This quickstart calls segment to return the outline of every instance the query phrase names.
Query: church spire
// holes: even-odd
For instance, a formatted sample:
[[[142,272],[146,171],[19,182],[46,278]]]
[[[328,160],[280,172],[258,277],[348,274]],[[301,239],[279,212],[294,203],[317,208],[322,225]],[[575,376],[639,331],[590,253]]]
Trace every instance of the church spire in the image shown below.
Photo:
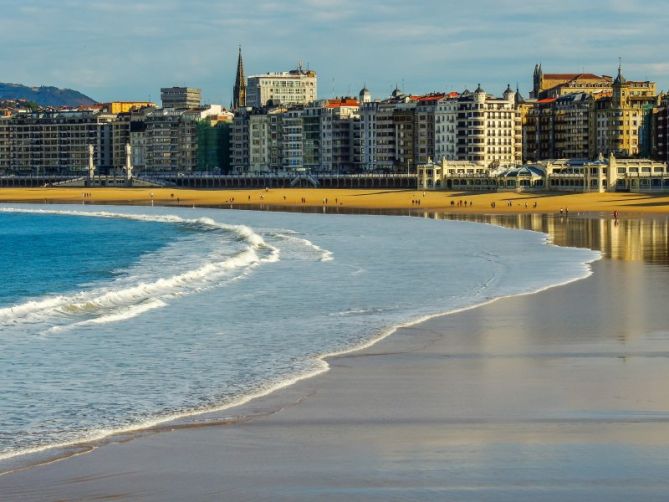
[[[244,72],[242,53],[241,45],[239,48],[237,70],[233,92],[233,111],[246,106],[246,80]]]

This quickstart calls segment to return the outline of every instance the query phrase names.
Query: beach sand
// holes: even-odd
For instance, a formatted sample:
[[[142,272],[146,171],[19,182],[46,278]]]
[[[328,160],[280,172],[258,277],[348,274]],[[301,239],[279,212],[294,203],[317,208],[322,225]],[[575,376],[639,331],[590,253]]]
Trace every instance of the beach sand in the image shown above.
[[[216,190],[191,190],[166,188],[154,189],[92,188],[1,188],[0,193],[0,202],[123,204],[149,205],[153,204],[192,206],[229,206],[240,207],[251,206],[308,208],[349,209],[440,209],[460,214],[484,213],[558,213],[561,209],[568,209],[572,214],[578,212],[600,212],[611,213],[615,210],[621,213],[669,213],[669,194],[603,193],[549,194],[537,194],[506,192],[477,194],[473,193],[434,191],[316,189],[298,188],[294,189]]]
[[[385,500],[569,501],[666,500],[669,487],[669,396],[665,387],[669,377],[669,327],[665,310],[669,300],[669,257],[667,247],[667,218],[655,221],[620,222],[581,219],[563,223],[553,238],[565,245],[591,244],[609,256],[594,264],[590,278],[530,295],[502,299],[482,307],[438,318],[400,330],[369,349],[330,359],[329,372],[234,409],[115,440],[86,454],[0,477],[2,500]],[[495,222],[515,226],[521,221],[511,218]]]

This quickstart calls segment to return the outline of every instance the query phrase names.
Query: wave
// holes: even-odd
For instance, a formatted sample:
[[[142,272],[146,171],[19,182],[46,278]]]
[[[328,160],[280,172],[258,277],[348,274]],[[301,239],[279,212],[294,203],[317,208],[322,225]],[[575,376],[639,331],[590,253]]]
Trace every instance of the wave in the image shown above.
[[[334,253],[328,250],[321,247],[309,240],[301,237],[297,237],[293,232],[283,232],[279,233],[274,233],[270,235],[285,240],[296,242],[318,253],[319,255],[319,261],[323,262],[334,261]]]
[[[239,278],[260,264],[279,261],[279,249],[266,243],[262,237],[247,226],[222,224],[206,217],[189,219],[173,215],[124,214],[105,211],[86,211],[0,208],[0,212],[14,213],[46,214],[123,219],[182,225],[202,231],[222,232],[228,237],[230,233],[247,246],[243,250],[231,256],[206,262],[198,267],[153,280],[124,285],[114,282],[103,287],[68,295],[51,296],[0,309],[0,322],[15,324],[23,322],[33,323],[55,318],[63,320],[85,317],[94,317],[69,325],[78,326],[122,321],[166,305],[165,300],[178,296],[199,291],[226,278],[231,271],[242,270],[241,274],[231,279]],[[49,330],[58,330],[62,325]]]
[[[89,448],[79,453],[62,453],[52,459],[32,464],[49,463],[80,454],[88,453],[115,436],[142,431],[161,431],[166,424],[179,423],[179,421],[207,414],[218,413],[240,407],[250,402],[267,396],[305,380],[327,373],[331,367],[328,360],[368,349],[401,330],[415,326],[437,318],[453,315],[483,307],[504,299],[534,295],[558,287],[564,286],[590,277],[593,273],[591,264],[602,258],[602,254],[594,251],[592,257],[580,262],[581,272],[563,280],[528,289],[486,298],[468,305],[422,315],[403,321],[392,324],[377,332],[375,336],[341,349],[312,355],[310,368],[274,381],[270,381],[244,395],[238,395],[219,404],[174,412],[143,419],[136,424],[95,430],[77,439],[28,448],[18,451],[0,453],[0,461],[28,455],[41,453],[51,450],[64,449],[86,444]],[[362,314],[381,309],[357,310],[352,309],[334,314],[339,315]],[[0,471],[0,477],[14,471],[10,470]],[[547,240],[544,240],[543,245],[555,246]]]

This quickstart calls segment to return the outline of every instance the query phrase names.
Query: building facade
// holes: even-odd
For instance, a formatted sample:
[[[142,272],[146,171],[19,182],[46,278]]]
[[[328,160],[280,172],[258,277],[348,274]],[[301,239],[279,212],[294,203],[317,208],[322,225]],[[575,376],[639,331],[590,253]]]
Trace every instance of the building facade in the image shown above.
[[[533,77],[533,90],[529,96],[536,99],[557,98],[569,94],[579,93],[594,94],[604,91],[610,90],[613,83],[613,78],[605,75],[600,76],[590,73],[544,74],[542,66],[539,64],[535,66]]]
[[[111,137],[110,123],[114,116],[105,116],[90,112],[66,112],[44,112],[19,114],[0,119],[0,170],[14,174],[70,174],[87,172],[89,156],[89,145],[93,145],[96,157],[95,162],[99,168],[108,169],[112,163],[109,141]]]
[[[183,87],[171,87],[169,88],[161,88],[161,96],[162,108],[179,109],[190,109],[199,108],[201,105],[201,91],[199,88]]]
[[[650,156],[652,148],[652,116],[653,110],[659,102],[654,83],[637,82],[627,81],[619,68],[617,77],[614,81],[610,95],[606,95],[596,100],[595,110],[596,146],[597,153],[607,155],[611,153],[621,157]]]
[[[269,104],[289,106],[294,105],[305,105],[317,100],[317,76],[316,72],[299,68],[287,72],[273,73],[251,76],[248,79],[246,91],[246,106],[257,108],[263,107]]]
[[[665,162],[669,162],[669,98],[665,98],[660,106],[653,110],[653,158]]]
[[[564,192],[612,192],[617,190],[639,192],[660,192],[669,190],[669,168],[666,163],[658,162],[647,159],[618,159],[612,153],[607,159],[602,156],[595,160],[567,159],[493,168],[486,167],[481,164],[467,161],[451,161],[445,160],[440,163],[431,163],[418,166],[418,186],[423,189],[438,189],[480,191],[541,191]]]
[[[515,102],[516,94],[509,86],[501,99],[489,95],[479,86],[473,93],[468,91],[455,98],[445,98],[437,105],[435,119],[436,128],[435,137],[435,157],[439,159],[468,161],[485,165],[499,165],[516,163],[522,161],[522,131],[520,115]]]

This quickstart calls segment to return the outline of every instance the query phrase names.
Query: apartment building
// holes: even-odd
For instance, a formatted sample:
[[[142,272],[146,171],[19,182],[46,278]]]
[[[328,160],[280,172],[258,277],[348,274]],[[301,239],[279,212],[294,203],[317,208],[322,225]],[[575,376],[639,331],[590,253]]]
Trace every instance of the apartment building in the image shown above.
[[[660,161],[669,162],[669,98],[665,98],[660,106],[655,108],[653,111],[653,158]]]
[[[317,100],[317,76],[316,72],[298,67],[297,69],[286,72],[269,73],[262,75],[249,76],[246,87],[246,106],[254,108],[264,107],[271,103],[284,106],[305,105]]]
[[[596,155],[594,113],[596,100],[591,94],[583,93],[567,94],[558,98],[545,98],[535,101],[527,112],[523,127],[524,153],[526,160],[534,161],[559,158],[573,158],[590,159]]]
[[[161,88],[161,96],[162,108],[181,109],[179,110],[199,108],[201,105],[202,100],[201,95],[201,89],[188,87],[171,87],[167,88]]]
[[[480,86],[473,92],[467,90],[457,97],[445,97],[437,104],[435,114],[435,155],[437,159],[469,161],[487,166],[516,163],[522,159],[522,131],[520,117],[515,101],[516,93],[508,86],[502,98],[496,98],[486,93]]]
[[[652,148],[652,142],[651,138],[653,109],[659,104],[659,97],[657,96],[654,83],[643,83],[627,81],[619,67],[617,76],[614,81],[610,95],[605,95],[597,99],[595,107],[596,147],[597,152],[606,155],[613,153],[621,157],[650,156]]]
[[[96,165],[105,168],[110,167],[111,159],[108,143],[110,136],[109,131],[103,133],[101,129],[108,129],[112,116],[99,115],[92,112],[68,112],[45,112],[17,114],[10,117],[0,118],[0,169],[18,174],[64,174],[85,172],[88,167],[89,145],[93,145],[96,153]]]

